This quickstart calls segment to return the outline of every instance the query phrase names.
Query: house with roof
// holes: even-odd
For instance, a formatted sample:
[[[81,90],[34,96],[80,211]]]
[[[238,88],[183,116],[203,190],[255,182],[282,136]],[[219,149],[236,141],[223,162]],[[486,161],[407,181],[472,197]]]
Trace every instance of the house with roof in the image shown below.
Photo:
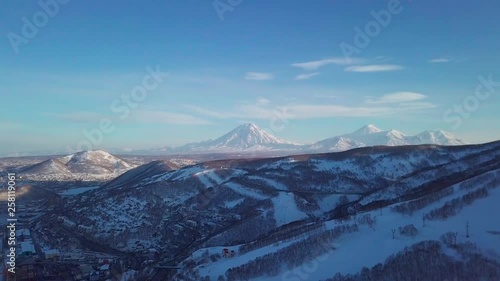
[[[50,250],[45,250],[44,254],[45,258],[45,259],[53,261],[59,261],[61,259],[61,255],[59,251],[60,250],[54,249],[48,249]]]
[[[32,242],[30,241],[24,241],[19,243],[19,256],[24,257],[28,257],[36,255],[36,251],[34,246]]]

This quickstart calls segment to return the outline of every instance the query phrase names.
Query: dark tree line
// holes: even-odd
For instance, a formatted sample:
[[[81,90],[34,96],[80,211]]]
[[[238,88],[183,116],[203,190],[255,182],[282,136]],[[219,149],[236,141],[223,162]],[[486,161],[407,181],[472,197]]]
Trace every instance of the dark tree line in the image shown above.
[[[427,196],[411,201],[400,204],[391,208],[394,211],[402,214],[411,215],[415,212],[424,208],[433,203],[453,194],[454,191],[452,187],[450,187],[439,191]]]
[[[289,269],[291,269],[322,255],[334,250],[331,245],[334,240],[344,233],[350,233],[360,231],[356,223],[351,225],[344,225],[338,226],[333,229],[324,231],[320,233],[312,235],[300,241],[294,243],[273,253],[266,254],[238,267],[227,269],[226,276],[228,281],[247,280],[265,275],[274,276],[278,275],[281,271],[283,266]]]
[[[240,255],[278,242],[282,242],[306,233],[308,234],[314,231],[320,230],[324,227],[324,223],[315,223],[311,224],[299,226],[292,224],[283,226],[279,231],[270,235],[266,237],[253,242],[244,244],[240,246],[239,251]]]
[[[475,200],[480,198],[484,198],[488,196],[488,191],[486,187],[484,187],[468,193],[459,198],[456,198],[446,202],[440,207],[432,210],[424,216],[425,218],[431,220],[436,220],[440,219],[444,220],[455,215],[464,207],[471,204]]]
[[[500,185],[500,177],[496,175],[499,173],[494,174],[490,173],[486,173],[470,179],[469,179],[465,181],[460,184],[460,189],[463,190],[469,191],[479,186],[485,187],[489,189],[495,188],[496,187]]]
[[[415,237],[418,233],[418,231],[416,227],[412,224],[401,227],[399,227],[399,231],[400,235],[410,237]]]
[[[359,273],[352,275],[343,275],[338,273],[333,277],[325,281],[410,281],[419,280],[432,281],[455,280],[473,280],[496,281],[500,280],[500,264],[487,258],[473,250],[472,245],[459,245],[458,250],[463,257],[461,260],[445,255],[440,243],[436,241],[423,241],[405,249],[401,252],[395,255],[390,256],[384,263],[380,263],[370,268],[364,267]]]
[[[299,196],[296,194],[294,194],[294,201],[296,205],[299,210],[306,213],[310,213],[316,211],[320,209],[318,205],[315,200],[311,198],[307,198]]]

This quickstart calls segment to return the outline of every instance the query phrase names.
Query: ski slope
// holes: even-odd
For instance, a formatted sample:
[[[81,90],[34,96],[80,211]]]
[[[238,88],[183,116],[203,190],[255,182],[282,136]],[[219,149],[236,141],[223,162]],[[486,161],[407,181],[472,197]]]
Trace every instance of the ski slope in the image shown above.
[[[451,195],[429,205],[410,216],[391,211],[388,207],[381,212],[377,210],[367,213],[376,218],[376,224],[373,229],[365,225],[359,225],[359,232],[344,234],[331,245],[335,250],[318,257],[312,261],[292,269],[283,268],[279,276],[262,276],[250,280],[259,281],[271,281],[324,280],[332,277],[338,272],[342,274],[354,274],[358,272],[364,267],[372,267],[379,263],[383,263],[388,257],[403,250],[407,247],[422,241],[431,240],[439,240],[444,233],[451,232],[458,232],[457,243],[469,241],[477,244],[488,257],[500,260],[500,235],[493,233],[500,232],[500,226],[490,215],[500,213],[500,208],[498,204],[500,200],[500,188],[490,189],[488,197],[475,200],[472,205],[466,206],[456,215],[443,221],[432,221],[426,220],[423,227],[422,215],[441,206],[444,202],[460,197],[468,192],[460,188],[460,184],[453,186],[455,192]],[[223,258],[217,261],[201,265],[196,268],[202,277],[209,276],[215,281],[219,275],[224,275],[229,268],[239,266],[259,257],[273,253],[305,237],[301,236],[284,242],[274,243],[232,258]],[[281,192],[274,200],[284,200],[280,203],[290,208],[276,210],[276,218],[279,223],[298,220],[304,214],[296,209],[293,199]],[[418,230],[418,234],[413,238],[402,236],[396,230],[396,237],[393,239],[391,230],[399,228],[412,223]],[[332,229],[343,222],[329,221],[325,224],[327,229]],[[211,253],[220,253],[223,247],[204,248]],[[469,238],[466,237],[466,225],[469,221]],[[445,252],[450,255],[455,255],[454,251],[449,249]],[[227,248],[237,251],[240,245]]]

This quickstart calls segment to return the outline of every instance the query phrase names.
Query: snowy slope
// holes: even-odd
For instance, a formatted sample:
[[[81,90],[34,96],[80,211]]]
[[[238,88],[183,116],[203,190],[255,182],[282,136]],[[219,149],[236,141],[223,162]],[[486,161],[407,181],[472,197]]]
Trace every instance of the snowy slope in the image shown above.
[[[279,264],[275,264],[278,268],[278,273],[271,276],[266,272],[262,272],[262,276],[249,279],[257,281],[292,280],[325,280],[339,273],[343,275],[357,273],[364,267],[372,267],[383,262],[389,257],[419,242],[431,240],[440,241],[440,237],[447,232],[458,232],[457,243],[470,242],[476,243],[479,248],[485,256],[500,262],[500,245],[499,241],[500,226],[487,219],[478,219],[488,217],[490,213],[500,211],[497,203],[500,198],[500,169],[490,173],[489,178],[495,182],[488,197],[477,199],[474,204],[463,208],[459,213],[444,221],[423,221],[422,216],[434,209],[442,206],[444,201],[451,200],[465,195],[468,191],[463,189],[461,184],[457,184],[450,187],[455,193],[427,206],[409,216],[392,211],[388,208],[364,213],[361,216],[369,216],[377,222],[372,226],[357,222],[360,230],[350,233],[343,234],[333,242],[325,243],[321,246],[328,250],[325,254],[319,255],[310,261],[299,266],[279,269]],[[304,235],[269,245],[265,245],[252,251],[238,254],[239,245],[230,249],[237,251],[235,258],[222,258],[214,262],[209,261],[200,265],[195,269],[200,277],[209,276],[215,280],[220,275],[226,276],[226,272],[230,269],[245,265],[251,261],[277,252],[290,245],[305,240]],[[418,233],[413,237],[404,236],[397,231],[394,239],[391,230],[410,224],[416,226]],[[323,231],[327,231],[343,225],[352,225],[355,221],[337,221],[333,220],[325,222]],[[220,253],[221,247],[203,248],[186,260],[202,260],[199,253],[207,251],[211,254]],[[446,253],[456,259],[460,255],[452,249],[447,249]],[[475,189],[479,188],[483,185],[476,185]],[[469,230],[466,229],[469,222]]]
[[[336,153],[302,155],[276,158],[223,160],[207,162],[174,170],[159,170],[141,175],[129,184],[111,184],[66,199],[65,207],[73,211],[60,214],[65,220],[89,229],[88,236],[126,251],[140,251],[142,247],[152,247],[160,251],[164,260],[173,260],[177,263],[189,262],[189,256],[200,249],[219,249],[223,247],[237,247],[243,257],[238,256],[238,266],[252,266],[250,257],[262,257],[273,252],[281,257],[272,259],[277,261],[295,251],[314,244],[315,235],[341,228],[342,234],[325,242],[329,247],[307,252],[316,258],[326,254],[333,246],[344,255],[352,253],[369,242],[372,231],[374,239],[382,239],[385,234],[392,240],[390,229],[420,221],[423,213],[430,214],[430,210],[466,193],[480,191],[492,181],[500,178],[500,141],[488,144],[468,146],[438,146],[434,145],[391,147],[367,147]],[[217,263],[209,260],[199,264],[197,271],[182,271],[209,275],[214,279],[219,278],[212,272],[226,272],[231,262]],[[401,239],[387,250],[377,250],[373,257],[366,257],[363,263],[383,262],[386,256],[419,239]],[[412,216],[389,212],[393,207],[424,199],[428,206],[414,211]],[[368,224],[354,221],[353,216],[360,218],[368,214],[377,218],[374,231]],[[359,270],[356,264],[339,265],[337,272],[347,273]],[[278,268],[280,274],[300,265],[296,261]],[[417,226],[423,240],[436,236]],[[477,205],[486,197],[462,208],[459,213]],[[326,276],[336,270],[329,261]],[[332,262],[341,263],[338,256],[331,255]],[[489,196],[496,196],[497,189],[490,189]],[[202,276],[178,280],[201,280]],[[437,221],[428,221],[429,225],[438,225]],[[452,194],[438,195],[453,189]],[[375,240],[384,246],[385,240]],[[239,246],[246,248],[244,255]],[[359,246],[354,242],[363,239]],[[274,275],[267,280],[276,280]],[[381,206],[383,210],[379,219]]]
[[[437,130],[425,131],[414,136],[408,136],[401,132],[394,130],[384,131],[373,125],[367,125],[354,132],[347,134],[326,139],[315,143],[306,148],[307,151],[342,151],[359,147],[383,145],[390,146],[413,145],[427,144],[446,145],[462,145],[467,144],[450,133]]]
[[[315,143],[309,147],[305,150],[322,152],[329,151],[335,152],[336,151],[343,151],[355,148],[363,147],[367,145],[359,141],[353,140],[347,137],[338,136],[338,137],[329,138]]]
[[[286,150],[291,150],[296,149],[297,145],[274,136],[261,129],[253,123],[248,123],[239,126],[222,136],[214,140],[210,140],[197,143],[192,143],[170,150],[171,153],[189,153],[230,152],[255,151]]]
[[[280,155],[286,154],[334,152],[347,150],[361,147],[383,145],[389,146],[412,145],[426,144],[447,145],[462,145],[466,143],[447,132],[436,130],[430,131],[426,131],[414,136],[408,136],[396,130],[384,131],[373,125],[367,125],[351,133],[333,137],[316,142],[312,144],[299,144],[284,140],[274,136],[263,130],[254,124],[248,123],[239,126],[222,136],[214,140],[208,140],[200,142],[187,144],[179,147],[165,147],[150,151],[147,153],[189,154],[194,153],[228,153],[235,152],[240,153],[261,152],[274,152]]]
[[[421,133],[414,136],[408,137],[408,142],[411,144],[430,144],[451,145],[462,145],[467,143],[457,138],[450,133],[438,130],[432,130],[430,131],[426,131]]]
[[[49,159],[40,163],[23,168],[20,172],[28,179],[33,180],[63,180],[68,181],[72,180],[95,181],[104,181],[114,178],[135,167],[135,165],[101,150],[95,150],[91,151],[83,151],[62,157]]]

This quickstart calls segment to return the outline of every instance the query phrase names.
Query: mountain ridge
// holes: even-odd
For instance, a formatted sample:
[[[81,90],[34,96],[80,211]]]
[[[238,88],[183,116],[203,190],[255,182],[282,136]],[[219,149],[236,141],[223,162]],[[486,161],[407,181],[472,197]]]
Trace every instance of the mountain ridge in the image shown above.
[[[196,253],[210,249],[210,254],[220,253],[223,247],[234,249],[237,253],[233,259],[242,262],[237,266],[251,263],[253,259],[244,258],[248,252],[264,258],[268,252],[275,252],[293,245],[277,241],[292,240],[298,242],[321,233],[329,234],[342,223],[356,228],[340,233],[345,238],[352,237],[349,242],[336,238],[326,243],[336,251],[328,258],[337,264],[358,244],[360,233],[369,237],[375,233],[378,241],[396,242],[411,241],[402,235],[397,239],[391,238],[390,228],[396,229],[412,222],[422,234],[415,236],[419,241],[430,238],[439,239],[440,235],[456,227],[458,223],[448,223],[446,228],[440,216],[449,214],[441,211],[441,205],[448,206],[446,202],[470,202],[491,193],[493,205],[498,195],[500,140],[489,144],[457,146],[426,145],[365,147],[336,153],[310,154],[262,159],[220,160],[201,163],[176,170],[160,169],[145,173],[140,172],[162,163],[153,163],[133,172],[126,182],[120,180],[68,199],[67,205],[72,211],[59,214],[63,220],[89,230],[84,235],[101,238],[102,243],[109,243],[118,250],[136,252],[146,248],[159,249],[164,260],[175,260],[176,264],[196,258]],[[228,272],[227,259],[215,260],[196,267],[201,276],[211,275],[212,279]],[[372,266],[386,259],[392,252],[382,252],[368,263]],[[420,227],[424,215],[429,217],[425,223],[432,227]],[[284,255],[279,258],[285,261],[293,255]],[[313,247],[317,241],[308,241],[308,247]],[[368,213],[372,219],[363,222]],[[326,280],[315,276],[313,280]],[[434,227],[440,227],[439,231],[433,231]],[[351,257],[350,263],[358,258]]]
[[[138,166],[102,150],[91,150],[89,151],[83,151],[60,157],[51,158],[39,163],[22,168],[20,172],[29,179],[44,180],[106,180],[111,179]]]
[[[110,153],[122,155],[194,155],[235,153],[245,155],[249,154],[267,156],[281,156],[293,154],[337,152],[360,147],[384,145],[390,146],[427,144],[446,145],[464,145],[468,143],[448,132],[436,129],[423,131],[415,135],[407,135],[397,130],[382,130],[372,124],[366,125],[350,133],[343,134],[324,139],[311,143],[302,144],[286,140],[275,136],[252,123],[245,123],[217,138],[188,143],[180,146],[163,146],[147,149],[133,149],[129,148],[123,149],[117,148],[107,149]],[[44,155],[58,157],[63,153],[51,152]],[[40,156],[44,153],[38,152],[32,155],[28,153],[22,156]]]
[[[311,144],[299,144],[276,137],[260,128],[256,125],[252,123],[246,123],[235,128],[229,132],[214,140],[208,140],[200,142],[196,142],[173,148],[165,147],[150,150],[150,153],[185,154],[192,153],[213,153],[236,152],[266,152],[301,153],[309,153],[334,152],[367,146],[385,145],[389,146],[412,145],[428,144],[445,145],[464,145],[468,143],[456,137],[451,133],[439,130],[432,130],[424,131],[416,135],[410,136],[393,129],[385,131],[378,128],[372,124],[366,125],[351,133],[335,136],[315,142]]]

